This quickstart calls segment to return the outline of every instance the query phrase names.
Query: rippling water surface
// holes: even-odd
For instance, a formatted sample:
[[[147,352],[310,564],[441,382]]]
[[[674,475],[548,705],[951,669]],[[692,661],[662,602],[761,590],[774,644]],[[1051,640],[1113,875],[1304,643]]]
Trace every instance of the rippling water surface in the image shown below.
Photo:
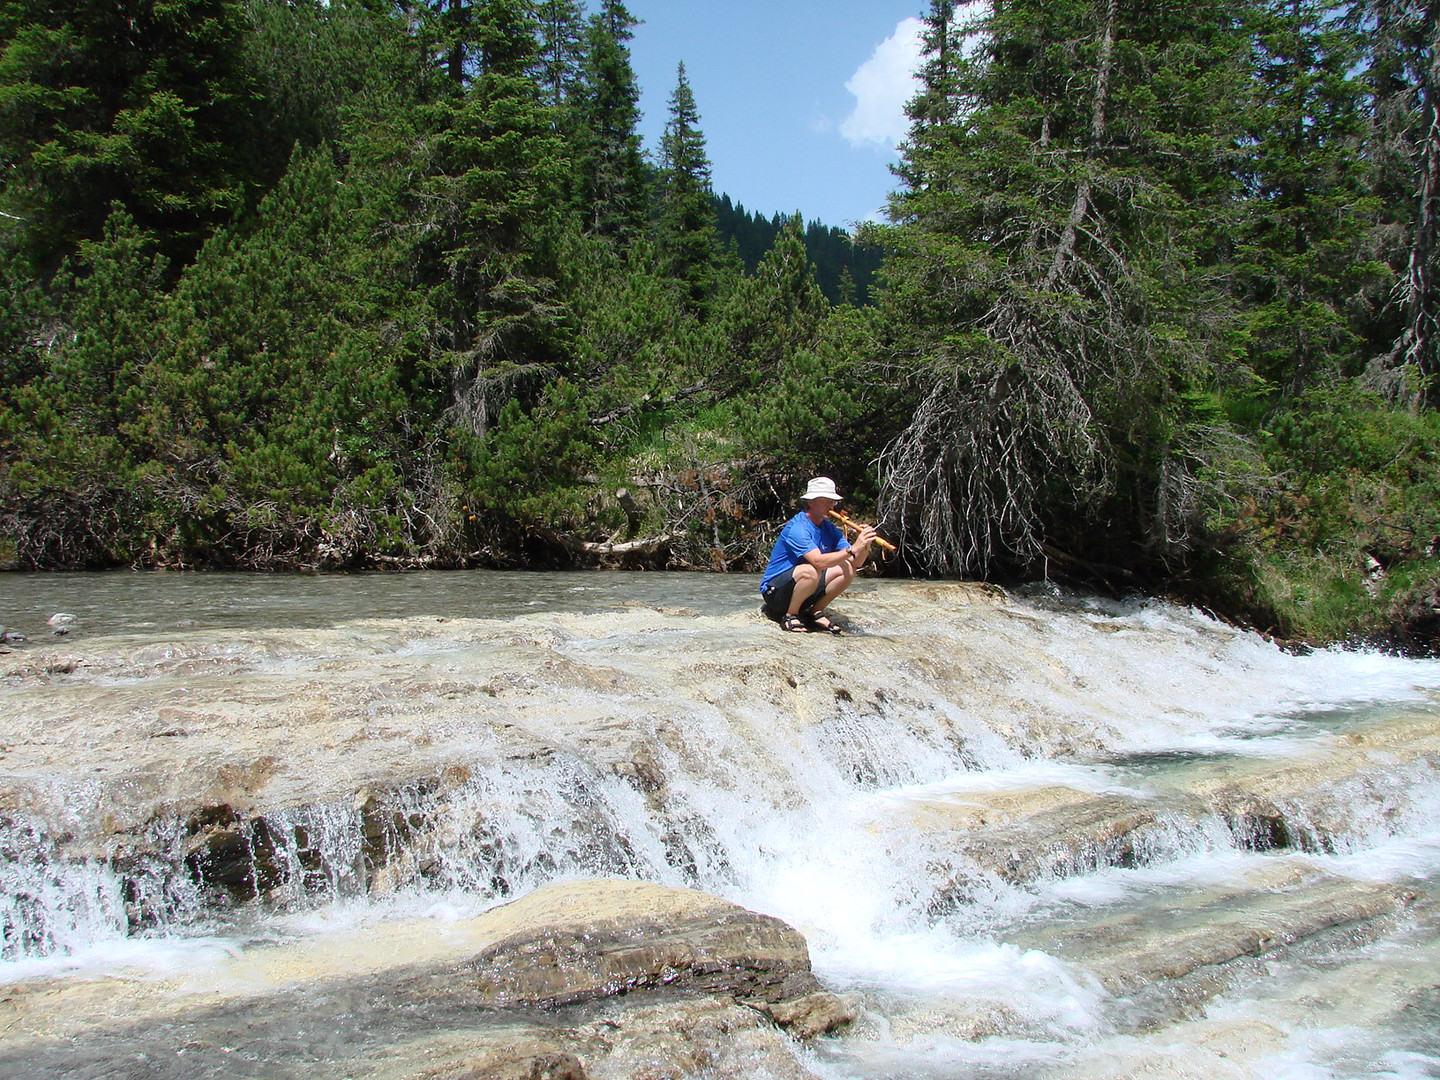
[[[750,607],[755,588],[752,578],[704,574],[517,572],[421,572],[400,574],[276,575],[115,571],[102,573],[0,575],[0,620],[40,640],[50,636],[45,620],[58,611],[77,615],[79,628],[89,634],[128,633],[185,628],[249,629],[319,627],[357,618],[407,618],[432,616],[500,618],[540,611],[601,612],[633,605],[684,605],[710,615]]]

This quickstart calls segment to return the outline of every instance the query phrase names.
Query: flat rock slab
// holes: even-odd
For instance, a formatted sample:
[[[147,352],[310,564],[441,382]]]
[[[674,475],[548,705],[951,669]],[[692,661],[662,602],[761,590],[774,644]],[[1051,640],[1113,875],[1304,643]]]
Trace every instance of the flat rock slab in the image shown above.
[[[1032,621],[1015,617],[999,592],[978,586],[881,583],[845,598],[850,635],[784,635],[754,610],[715,617],[669,608],[492,619],[434,618],[353,621],[322,629],[157,631],[153,636],[97,636],[0,657],[0,815],[29,815],[76,842],[76,855],[100,855],[156,823],[224,807],[245,818],[318,803],[351,801],[365,786],[382,789],[444,777],[482,755],[518,760],[565,752],[649,784],[663,781],[646,757],[678,727],[729,729],[742,764],[787,798],[800,794],[770,750],[805,744],[815,726],[835,723],[842,711],[915,710],[935,741],[964,741],[951,718],[934,713],[936,696],[987,717],[996,711],[996,688],[1024,679],[1033,688],[1069,681],[1053,660],[1028,652],[1005,667],[986,657],[1002,631],[1028,639]],[[1088,707],[1042,712],[1022,700],[996,719],[1004,740],[1029,752],[1101,748],[1105,729]],[[726,762],[701,756],[695,767],[714,770]]]
[[[172,1061],[176,1044],[187,1049],[175,1066],[195,1076],[224,1075],[225,1060],[303,1064],[309,1078],[357,1075],[587,1080],[604,1077],[692,1073],[742,1054],[777,1078],[804,1077],[786,1034],[804,1039],[839,1028],[855,1017],[853,1003],[825,991],[812,975],[806,941],[787,924],[701,892],[632,881],[600,879],[557,883],[469,919],[430,929],[387,925],[369,928],[317,950],[314,942],[252,946],[212,967],[167,979],[43,980],[8,987],[0,1003],[0,1074],[16,1078],[101,1075],[100,1062]],[[323,1052],[296,1052],[306,1032],[326,1031]]]
[[[1347,925],[1359,927],[1405,910],[1418,897],[1414,891],[1396,886],[1321,879],[1303,881],[1293,886],[1242,893],[1230,888],[1210,896],[1191,894],[1159,910],[1151,908],[1095,922],[1079,929],[1051,928],[1015,936],[1018,943],[1041,948],[1085,967],[1110,993],[1125,994],[1158,982],[1181,980],[1204,968],[1220,966],[1243,957],[1258,957]]]
[[[488,933],[505,935],[467,962],[481,1002],[490,1007],[558,1007],[593,1001],[639,990],[669,989],[692,994],[723,994],[754,1004],[775,1019],[812,1036],[854,1019],[837,998],[825,993],[812,973],[805,938],[782,921],[700,892],[632,881],[602,879],[546,886],[485,916]]]

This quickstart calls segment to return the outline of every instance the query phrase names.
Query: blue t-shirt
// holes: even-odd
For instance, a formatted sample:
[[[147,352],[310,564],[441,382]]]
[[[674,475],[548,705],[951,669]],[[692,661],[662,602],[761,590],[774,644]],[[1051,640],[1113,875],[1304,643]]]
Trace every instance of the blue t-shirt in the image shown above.
[[[784,525],[776,541],[768,564],[761,579],[760,590],[762,595],[773,578],[802,563],[807,552],[818,550],[825,554],[850,547],[839,527],[829,520],[824,520],[818,525],[811,521],[806,512],[800,511]]]

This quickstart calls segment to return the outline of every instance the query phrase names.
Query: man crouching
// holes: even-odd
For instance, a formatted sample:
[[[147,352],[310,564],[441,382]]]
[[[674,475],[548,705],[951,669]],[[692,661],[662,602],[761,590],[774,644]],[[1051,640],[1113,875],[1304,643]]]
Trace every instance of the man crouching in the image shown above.
[[[861,527],[852,546],[840,528],[827,517],[841,499],[832,479],[822,476],[811,479],[801,499],[802,510],[783,526],[774,546],[760,585],[764,613],[791,633],[818,630],[839,633],[841,629],[824,614],[828,604],[847,589],[868,558],[876,530],[870,526]]]

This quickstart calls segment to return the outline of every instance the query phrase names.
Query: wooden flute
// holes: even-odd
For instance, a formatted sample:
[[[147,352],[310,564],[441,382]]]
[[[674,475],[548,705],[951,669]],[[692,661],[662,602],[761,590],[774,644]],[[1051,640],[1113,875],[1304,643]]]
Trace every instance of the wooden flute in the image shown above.
[[[858,533],[865,526],[837,510],[831,509],[827,515],[839,524]],[[897,550],[894,544],[877,535],[873,542],[884,550],[892,553]]]

